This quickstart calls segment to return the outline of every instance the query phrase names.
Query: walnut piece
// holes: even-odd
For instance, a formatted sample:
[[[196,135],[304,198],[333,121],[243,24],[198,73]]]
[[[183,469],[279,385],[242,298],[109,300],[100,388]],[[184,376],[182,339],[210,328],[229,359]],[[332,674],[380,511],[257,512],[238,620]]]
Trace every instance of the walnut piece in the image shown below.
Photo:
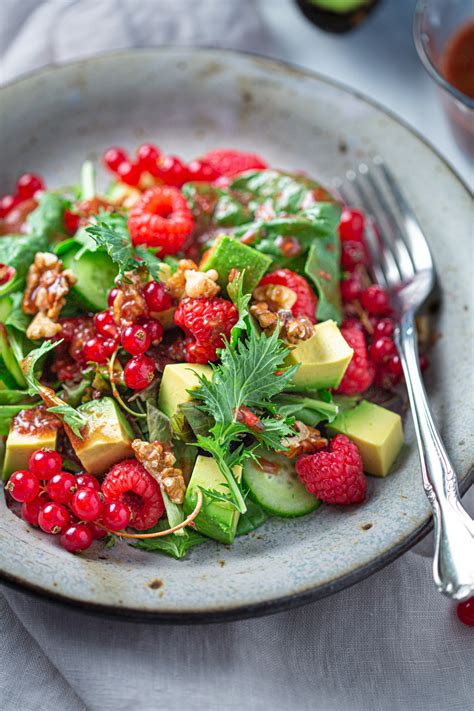
[[[271,333],[275,329],[278,319],[277,314],[270,309],[269,305],[265,302],[258,302],[260,303],[255,303],[250,306],[250,313],[255,317],[262,329]]]
[[[250,312],[256,319],[263,330],[270,334],[275,330],[279,318],[280,324],[280,337],[284,340],[291,344],[298,344],[300,341],[309,339],[314,334],[314,326],[310,319],[305,315],[293,316],[290,310],[284,309],[280,309],[276,312],[272,310],[269,304],[265,300],[251,305]]]
[[[201,272],[197,270],[188,269],[184,271],[185,281],[185,288],[184,292],[187,297],[194,298],[205,297],[210,298],[216,295],[220,290],[220,286],[216,283],[218,278],[218,274],[216,270],[212,269],[206,272]]]
[[[137,459],[145,468],[158,482],[167,494],[171,502],[178,504],[183,504],[186,487],[183,475],[182,470],[174,467],[176,460],[173,454],[158,441],[149,443],[143,440],[135,439],[131,444]]]
[[[27,337],[34,341],[40,338],[51,338],[61,330],[61,326],[57,322],[61,310],[65,303],[65,298],[71,287],[76,283],[76,278],[71,270],[65,270],[62,262],[53,254],[45,252],[38,252],[27,274],[26,285],[22,301],[22,309],[25,314],[36,315],[27,330]]]
[[[328,440],[322,437],[317,429],[307,425],[300,421],[296,420],[294,424],[297,434],[292,437],[286,438],[282,442],[287,449],[278,452],[288,458],[293,458],[302,454],[310,454],[319,451],[327,446]]]
[[[141,273],[137,269],[124,274],[120,282],[116,286],[118,291],[113,303],[113,317],[116,324],[123,326],[136,322],[138,318],[147,313],[147,307],[145,299],[143,295],[143,289],[145,282]]]
[[[180,299],[184,297],[186,286],[186,279],[185,272],[189,270],[198,271],[198,265],[192,260],[188,259],[178,260],[177,270],[167,281],[167,287],[172,297],[176,299]]]
[[[266,302],[272,311],[277,311],[280,309],[290,310],[297,300],[297,295],[295,291],[283,285],[275,284],[267,284],[262,286],[258,286],[253,293],[253,299],[258,302]]]

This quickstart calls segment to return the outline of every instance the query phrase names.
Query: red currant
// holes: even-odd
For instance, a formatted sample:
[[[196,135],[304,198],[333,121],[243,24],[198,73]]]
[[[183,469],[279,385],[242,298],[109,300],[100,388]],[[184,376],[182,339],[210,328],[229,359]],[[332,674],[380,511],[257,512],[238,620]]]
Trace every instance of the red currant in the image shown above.
[[[160,151],[154,144],[148,143],[140,145],[136,153],[137,158],[137,162],[143,170],[148,170],[151,172],[155,171],[157,162],[160,157]]]
[[[147,320],[142,320],[141,325],[147,333],[150,338],[151,344],[155,346],[159,344],[163,338],[163,334],[164,330],[162,324],[158,320],[154,319]]]
[[[87,526],[91,532],[94,540],[98,540],[102,539],[107,536],[107,531],[100,527],[100,526],[93,522],[89,522],[88,521]]]
[[[75,491],[77,490],[77,484],[76,477],[72,474],[64,471],[51,477],[47,485],[47,492],[51,500],[63,504],[69,504]]]
[[[38,523],[40,527],[44,532],[55,535],[64,531],[70,522],[70,518],[67,508],[62,504],[55,502],[47,502],[40,510],[38,516]]]
[[[63,218],[65,230],[71,235],[75,234],[79,227],[81,218],[80,215],[70,210],[65,209]]]
[[[390,357],[396,353],[396,347],[394,342],[388,337],[382,336],[374,340],[370,347],[370,356],[373,362],[379,364],[383,363]]]
[[[211,165],[205,162],[198,160],[194,160],[189,163],[188,167],[189,180],[194,181],[202,181],[211,182],[215,180],[218,176],[218,174]]]
[[[124,377],[126,385],[133,390],[141,390],[147,387],[153,380],[155,368],[155,363],[153,359],[144,355],[132,357],[125,366],[124,371]]]
[[[25,173],[18,179],[16,187],[18,196],[23,200],[33,197],[37,191],[44,190],[45,188],[45,184],[43,180],[40,176],[30,173]]]
[[[117,295],[119,291],[117,288],[113,288],[109,293],[107,299],[108,305],[109,307],[113,307],[114,302]]]
[[[100,490],[100,483],[96,477],[87,473],[81,473],[76,476],[76,483],[78,488],[89,488],[98,491]]]
[[[364,289],[361,295],[360,300],[363,307],[369,314],[382,315],[386,315],[390,310],[389,298],[387,292],[380,286],[376,284],[373,284]]]
[[[419,356],[419,363],[420,369],[422,372],[428,368],[429,366],[429,361],[427,357],[424,353],[420,353]]]
[[[374,337],[383,336],[392,337],[395,329],[395,325],[393,320],[389,318],[384,318],[377,320],[373,323],[374,329]]]
[[[111,339],[106,339],[99,335],[98,336],[88,339],[83,348],[83,355],[85,360],[97,363],[101,365],[105,364],[110,356],[114,353],[117,348],[117,344],[115,340]]]
[[[462,623],[468,626],[474,627],[474,596],[457,604],[456,610],[458,618]]]
[[[131,325],[123,328],[121,335],[121,343],[124,349],[131,355],[140,355],[146,352],[150,346],[151,342],[150,337],[142,325]]]
[[[0,199],[0,218],[6,217],[6,215],[22,200],[18,196],[10,195],[6,195]]]
[[[31,525],[38,526],[38,517],[40,509],[48,502],[48,498],[44,495],[40,495],[40,496],[32,500],[33,501],[24,502],[21,507],[21,515],[24,520]]]
[[[128,525],[130,521],[131,515],[129,507],[121,501],[117,500],[115,501],[105,502],[103,511],[102,520],[103,525],[108,529],[112,531],[117,531],[125,529]]]
[[[40,483],[38,479],[31,471],[25,470],[18,470],[12,474],[6,486],[7,489],[14,500],[21,503],[31,501],[38,496],[40,489]]]
[[[359,242],[363,241],[365,220],[363,213],[357,210],[345,207],[342,212],[339,228],[339,234],[342,241],[351,240]]]
[[[0,286],[5,284],[9,282],[14,277],[16,273],[16,269],[3,263],[0,263]]]
[[[342,242],[341,249],[341,265],[342,269],[352,272],[357,265],[367,263],[367,254],[363,243],[351,240]]]
[[[63,548],[72,553],[85,550],[91,546],[93,539],[93,534],[87,525],[82,523],[70,525],[63,533],[60,538],[60,542]]]
[[[104,164],[107,168],[113,172],[115,172],[118,168],[121,163],[128,161],[128,156],[126,152],[121,148],[115,147],[110,147],[104,154],[102,159]]]
[[[400,356],[396,353],[389,357],[386,363],[386,368],[391,374],[400,378],[403,376],[403,371]]]
[[[165,286],[161,282],[151,281],[145,287],[143,291],[144,297],[148,307],[151,312],[161,312],[171,307],[172,303],[172,297],[166,290]]]
[[[129,185],[133,186],[137,186],[140,180],[141,175],[141,171],[139,167],[129,161],[123,161],[118,167],[116,172],[119,179],[123,182]]]
[[[99,493],[95,490],[88,487],[82,487],[75,492],[71,502],[71,509],[81,520],[92,521],[98,518],[102,512],[103,504]]]
[[[100,312],[94,315],[94,326],[98,334],[106,338],[110,338],[114,339],[118,338],[118,329],[117,325],[114,320],[113,316],[110,310]]]
[[[350,275],[350,277],[341,281],[340,286],[341,296],[342,300],[346,303],[351,302],[357,300],[360,296],[362,291],[362,287],[361,278],[357,271]]]
[[[30,471],[34,474],[41,480],[48,480],[53,476],[61,471],[62,467],[62,458],[56,451],[45,448],[36,450],[30,455],[28,466]]]
[[[161,160],[159,167],[159,177],[163,180],[165,184],[180,188],[188,178],[188,173],[187,168],[183,162],[176,156],[167,156]]]

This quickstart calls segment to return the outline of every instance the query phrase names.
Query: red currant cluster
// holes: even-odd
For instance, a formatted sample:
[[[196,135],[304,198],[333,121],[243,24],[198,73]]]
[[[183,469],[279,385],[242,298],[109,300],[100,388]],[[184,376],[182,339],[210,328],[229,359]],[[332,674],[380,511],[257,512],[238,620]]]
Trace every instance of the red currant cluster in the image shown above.
[[[103,156],[104,165],[115,174],[118,180],[134,187],[139,187],[143,173],[148,173],[163,184],[180,188],[187,181],[205,181],[210,182],[218,177],[218,173],[206,162],[199,160],[193,160],[188,165],[175,156],[164,156],[155,144],[147,143],[142,145],[137,149],[135,160],[131,159],[125,150],[119,147],[110,147]]]
[[[130,521],[130,509],[121,501],[104,501],[100,488],[100,482],[93,476],[86,473],[75,475],[62,470],[62,458],[57,452],[46,449],[39,449],[32,453],[29,460],[29,469],[16,471],[11,476],[6,487],[13,499],[21,504],[21,516],[29,525],[37,526],[46,533],[60,536],[60,544],[70,552],[86,550],[96,540],[104,538],[108,531],[118,531],[126,528]]]
[[[38,175],[31,173],[24,173],[18,180],[16,186],[16,190],[14,194],[8,194],[0,198],[0,218],[4,218],[17,206],[22,202],[35,197],[38,192],[45,190],[45,185],[43,179]]]
[[[363,285],[367,282],[367,268],[369,264],[369,257],[364,235],[365,219],[363,214],[357,210],[344,207],[339,228],[341,244],[341,266],[346,275],[341,284],[341,295],[349,318],[344,322],[347,327],[353,326],[363,330],[368,341],[368,355],[375,369],[375,384],[388,390],[395,386],[403,377],[402,365],[393,338],[396,323],[390,318],[391,310],[388,294],[382,287],[376,284]],[[420,358],[420,365],[422,369],[426,368],[428,363],[426,356],[422,354]],[[361,312],[366,317],[361,319]]]

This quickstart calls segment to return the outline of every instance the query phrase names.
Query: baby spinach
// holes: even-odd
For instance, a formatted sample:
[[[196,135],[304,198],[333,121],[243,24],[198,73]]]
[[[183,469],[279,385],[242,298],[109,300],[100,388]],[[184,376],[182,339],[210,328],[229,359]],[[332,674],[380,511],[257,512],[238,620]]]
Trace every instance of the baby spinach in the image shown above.
[[[337,322],[342,321],[342,308],[340,292],[340,244],[336,231],[329,235],[316,240],[310,246],[304,270],[305,274],[315,285],[318,295],[317,318],[321,320],[333,319]]]
[[[208,540],[196,531],[188,527],[185,532],[185,535],[179,536],[175,533],[158,538],[137,540],[132,546],[148,552],[152,552],[163,553],[177,559],[183,558],[187,553],[190,548],[203,543]],[[169,524],[164,521],[160,521],[158,525],[150,531],[164,530]]]
[[[248,534],[263,525],[270,517],[260,506],[248,498],[247,501],[247,509],[246,513],[241,515],[239,519],[236,531],[236,535],[237,537]]]
[[[16,270],[15,278],[0,287],[0,296],[6,295],[22,288],[26,274],[37,252],[46,250],[48,247],[48,236],[41,234],[32,233],[28,235],[8,235],[0,238],[0,263],[6,264]]]
[[[48,241],[59,235],[65,235],[64,218],[64,210],[70,206],[70,200],[55,192],[46,192],[40,197],[38,207],[28,216],[27,220],[33,234],[45,237]]]

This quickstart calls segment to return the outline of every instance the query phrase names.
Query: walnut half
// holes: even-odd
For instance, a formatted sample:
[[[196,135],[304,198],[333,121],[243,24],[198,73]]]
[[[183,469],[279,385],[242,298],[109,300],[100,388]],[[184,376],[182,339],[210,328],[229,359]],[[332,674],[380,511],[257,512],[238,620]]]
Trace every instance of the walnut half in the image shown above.
[[[282,444],[288,449],[278,452],[288,458],[293,458],[302,454],[310,454],[319,451],[327,446],[328,440],[322,437],[320,433],[317,429],[307,425],[300,421],[296,420],[294,426],[297,434],[282,441]]]
[[[131,444],[137,459],[145,468],[158,482],[169,497],[170,501],[176,504],[183,504],[186,487],[182,470],[174,467],[176,460],[173,454],[168,450],[158,441],[149,443],[143,440],[135,439]]]

